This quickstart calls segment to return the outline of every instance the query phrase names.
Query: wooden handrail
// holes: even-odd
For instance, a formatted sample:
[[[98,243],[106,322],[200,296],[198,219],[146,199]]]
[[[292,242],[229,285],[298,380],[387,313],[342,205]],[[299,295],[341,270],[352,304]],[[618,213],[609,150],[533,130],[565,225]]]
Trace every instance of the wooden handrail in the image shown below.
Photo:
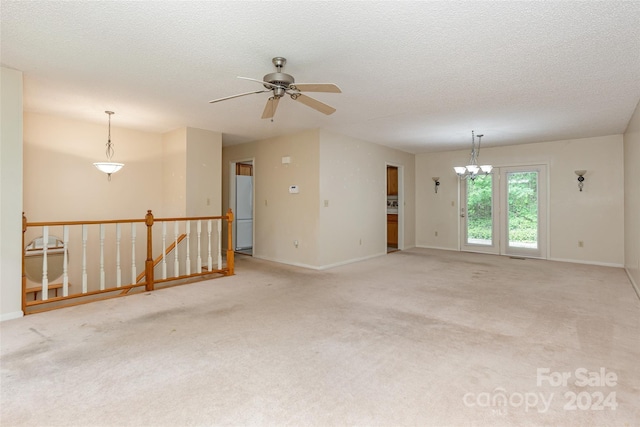
[[[146,219],[141,219],[105,220],[70,221],[33,222],[25,222],[24,227],[61,226],[68,225],[95,225],[106,224],[129,223],[145,223]],[[213,220],[222,219],[224,220],[228,219],[228,215],[223,216],[190,217],[162,218],[154,218],[153,222],[172,221],[197,220]]]
[[[175,248],[176,244],[175,240],[174,242],[172,242],[170,246],[166,248],[164,255],[161,255],[156,258],[153,263],[153,267],[157,266],[163,258],[163,256],[165,257]],[[146,272],[143,272],[138,275],[136,279],[136,283],[140,282],[145,276]],[[178,245],[185,237],[186,239],[186,234],[182,234],[178,237],[177,241]]]
[[[162,283],[195,277],[199,277],[217,273],[229,276],[234,274],[234,253],[232,245],[232,223],[235,218],[230,208],[224,216],[175,217],[163,218],[154,218],[152,211],[148,210],[144,219],[136,219],[72,221],[28,222],[26,216],[22,214],[22,304],[23,312],[27,315],[27,307],[37,306],[42,308],[37,311],[49,310],[48,303],[58,303],[65,301],[64,305],[55,304],[50,308],[68,306],[86,302],[98,297],[111,298],[112,293],[120,291],[119,296],[125,295],[132,289],[143,286],[148,291],[154,291],[154,283]],[[26,301],[27,287],[27,280],[25,268],[25,238],[28,227],[64,227],[63,232],[66,236],[69,226],[82,226],[82,293],[45,298],[41,300]],[[209,271],[200,271],[155,281],[154,268],[172,251],[177,250],[176,245],[189,237],[189,231],[182,234],[165,249],[164,254],[159,256],[154,260],[153,253],[153,225],[157,222],[209,221],[208,237],[210,246],[212,220],[218,221],[218,263],[225,249],[222,244],[221,221],[227,221],[226,266],[213,269],[211,265]],[[137,227],[132,225],[144,223],[146,227],[146,255],[144,263],[144,272],[138,274],[134,283],[121,286],[120,281],[119,247],[120,243],[120,226],[116,227],[117,233],[117,287],[104,288],[103,250],[104,238],[104,224],[132,224],[131,230],[132,244],[132,264],[131,271],[136,271],[135,256],[135,231]],[[86,286],[86,261],[87,225],[99,225],[101,234],[100,241],[100,271],[101,277],[100,290],[87,291]],[[42,290],[55,289],[53,285],[49,288],[46,281],[46,275],[43,273]],[[198,241],[200,241],[200,223],[198,223]],[[200,265],[200,249],[198,249],[198,265]],[[43,265],[43,272],[47,264],[45,256]],[[65,302],[73,300],[78,302],[69,304]],[[211,247],[209,247],[209,257],[211,257]],[[44,232],[46,237],[48,232],[45,228]]]

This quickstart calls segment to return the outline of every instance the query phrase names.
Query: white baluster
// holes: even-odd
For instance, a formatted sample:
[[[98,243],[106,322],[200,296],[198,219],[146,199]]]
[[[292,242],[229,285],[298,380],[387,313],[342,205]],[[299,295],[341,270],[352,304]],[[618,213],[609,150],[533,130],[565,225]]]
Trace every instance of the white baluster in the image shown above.
[[[49,226],[43,226],[43,254],[42,277],[42,300],[44,301],[48,299],[48,248]]]
[[[119,289],[122,285],[121,278],[121,255],[120,251],[121,235],[121,224],[116,222],[116,285]]]
[[[212,221],[213,220],[209,219],[207,224],[208,234],[208,253],[207,266],[210,272],[213,268],[212,262],[211,241],[212,225]]]
[[[166,221],[163,221],[162,224],[162,275],[162,279],[167,279],[167,274],[166,253],[166,238],[167,234]]]
[[[63,248],[64,252],[63,257],[63,296],[66,297],[68,296],[68,247],[69,233],[69,229],[67,225],[63,226]]]
[[[104,224],[100,224],[100,290],[105,290],[105,281],[104,260],[104,247],[105,233],[105,229]]]
[[[87,293],[88,289],[87,288],[87,248],[88,228],[87,224],[82,224],[82,242],[83,252],[82,261],[82,294]]]
[[[179,228],[178,223],[176,220],[174,223],[174,245],[175,243],[174,252],[174,277],[178,277],[179,275],[179,270],[178,249],[178,236]]]
[[[222,241],[221,235],[222,225],[222,219],[217,219],[218,243],[217,264],[217,269],[220,270],[222,269],[222,251],[221,247]]]
[[[131,283],[136,285],[137,281],[136,258],[136,223],[131,223],[131,235],[132,249],[131,256],[132,260],[131,275]]]
[[[186,266],[185,273],[186,275],[190,275],[190,227],[190,222],[188,219],[186,222],[186,260],[185,262]]]
[[[202,271],[201,249],[201,220],[198,220],[197,225],[197,258],[196,267],[197,273],[201,273]]]

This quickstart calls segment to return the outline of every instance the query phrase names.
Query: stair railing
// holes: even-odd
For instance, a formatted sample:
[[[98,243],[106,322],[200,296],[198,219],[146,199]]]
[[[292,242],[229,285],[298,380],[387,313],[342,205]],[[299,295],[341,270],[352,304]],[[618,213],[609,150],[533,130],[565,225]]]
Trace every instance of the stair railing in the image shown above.
[[[214,275],[234,275],[234,253],[232,245],[232,230],[233,214],[230,209],[225,216],[182,217],[174,218],[155,218],[150,209],[143,219],[133,219],[94,221],[29,222],[23,213],[22,307],[25,314],[85,303],[91,301],[125,295],[134,290],[153,291],[156,287],[183,283],[195,279],[207,279]],[[223,251],[223,222],[227,223],[227,242]],[[138,245],[138,234],[146,234],[145,246]],[[154,259],[154,253],[162,254]],[[60,277],[60,283],[52,283]],[[172,228],[174,234],[167,232]]]

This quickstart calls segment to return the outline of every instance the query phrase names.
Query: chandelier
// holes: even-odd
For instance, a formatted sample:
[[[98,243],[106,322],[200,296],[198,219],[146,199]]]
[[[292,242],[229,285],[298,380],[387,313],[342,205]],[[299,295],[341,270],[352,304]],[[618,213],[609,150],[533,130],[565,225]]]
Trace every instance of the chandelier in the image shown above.
[[[471,150],[470,161],[467,166],[458,166],[454,167],[455,173],[462,179],[475,179],[479,175],[486,175],[492,172],[493,166],[491,165],[478,165],[478,158],[479,156],[481,139],[484,135],[482,134],[478,135],[478,141],[476,146],[474,131],[472,129],[472,146]]]
[[[116,114],[111,111],[104,111],[109,117],[109,125],[108,141],[106,145],[106,150],[107,162],[100,162],[92,163],[95,167],[104,173],[106,173],[109,181],[111,180],[111,174],[115,173],[121,169],[125,164],[121,163],[112,162],[111,159],[114,153],[113,145],[111,142],[110,129],[110,125],[111,115]]]

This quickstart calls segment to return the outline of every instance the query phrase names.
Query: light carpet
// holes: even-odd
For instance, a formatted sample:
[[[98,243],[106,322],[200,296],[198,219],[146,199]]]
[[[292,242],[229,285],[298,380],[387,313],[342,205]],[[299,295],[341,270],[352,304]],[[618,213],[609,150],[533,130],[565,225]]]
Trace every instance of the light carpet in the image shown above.
[[[233,276],[33,315],[0,323],[1,408],[1,426],[193,426],[236,425],[311,426],[528,426],[640,425],[640,303],[623,269],[435,250],[413,249],[323,271],[313,271],[240,256]]]

